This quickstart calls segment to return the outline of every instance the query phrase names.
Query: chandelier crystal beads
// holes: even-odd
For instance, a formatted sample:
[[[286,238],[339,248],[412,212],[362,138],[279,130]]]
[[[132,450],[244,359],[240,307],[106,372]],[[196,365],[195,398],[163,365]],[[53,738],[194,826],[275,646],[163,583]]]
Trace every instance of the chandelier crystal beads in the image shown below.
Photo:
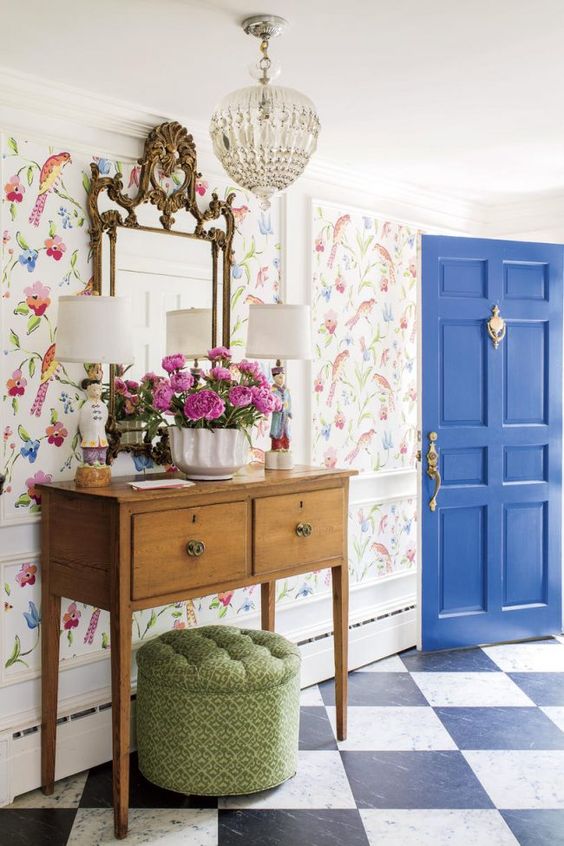
[[[246,32],[261,39],[261,58],[258,64],[258,84],[237,90],[227,95],[218,106],[211,118],[210,132],[215,153],[229,175],[237,184],[253,193],[260,199],[262,208],[268,209],[272,195],[287,188],[301,175],[316,149],[320,123],[313,103],[309,98],[296,90],[271,84],[271,61],[268,54],[269,39],[281,33],[286,25],[284,19],[273,16],[257,16],[245,20],[242,25]]]

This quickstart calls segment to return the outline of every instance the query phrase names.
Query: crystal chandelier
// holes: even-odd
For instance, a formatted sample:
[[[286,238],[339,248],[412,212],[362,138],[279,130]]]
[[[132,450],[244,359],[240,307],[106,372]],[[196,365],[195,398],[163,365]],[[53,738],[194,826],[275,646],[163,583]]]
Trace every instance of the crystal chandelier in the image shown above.
[[[301,175],[316,149],[320,125],[319,119],[312,101],[297,90],[270,84],[272,63],[268,55],[270,38],[281,35],[288,23],[278,16],[259,15],[243,20],[242,25],[245,32],[260,39],[261,58],[258,63],[258,83],[232,92],[223,99],[212,115],[210,129],[214,152],[231,178],[239,185],[255,194],[260,199],[263,210],[269,208],[272,195],[287,188]]]

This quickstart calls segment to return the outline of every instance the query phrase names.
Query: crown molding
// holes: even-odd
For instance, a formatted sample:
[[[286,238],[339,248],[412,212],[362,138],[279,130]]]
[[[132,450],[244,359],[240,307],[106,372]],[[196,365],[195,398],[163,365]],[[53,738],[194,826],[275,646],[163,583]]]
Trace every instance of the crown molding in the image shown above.
[[[21,109],[52,117],[68,119],[78,123],[134,138],[144,138],[149,130],[167,118],[151,110],[123,101],[106,96],[101,96],[77,87],[54,81],[47,81],[36,76],[19,72],[0,66],[0,105]]]
[[[525,233],[546,230],[553,230],[560,227],[564,227],[564,192],[553,193],[543,192],[542,194],[532,195],[525,199],[519,199],[511,202],[494,204],[487,209],[487,234],[501,237],[521,232]]]
[[[379,208],[383,202],[398,204],[411,211],[410,216],[414,221],[418,220],[423,212],[426,218],[430,213],[445,232],[445,229],[460,232],[473,230],[480,231],[486,226],[485,208],[482,204],[465,200],[457,196],[442,192],[429,190],[403,182],[392,180],[380,175],[368,175],[361,170],[316,156],[308,165],[302,179],[311,179],[339,186],[372,197],[370,208]]]
[[[5,129],[24,132],[27,137],[44,140],[72,141],[75,149],[91,153],[94,148],[102,154],[134,159],[139,153],[140,143],[153,127],[166,120],[176,119],[185,124],[196,140],[201,165],[207,170],[220,170],[214,156],[207,123],[182,114],[166,115],[150,107],[90,92],[78,87],[42,78],[0,66],[0,105],[3,109]],[[321,182],[363,195],[370,199],[370,206],[380,206],[383,201],[412,210],[413,219],[433,217],[443,229],[501,236],[505,233],[541,229],[564,222],[564,194],[527,196],[508,203],[491,204],[468,201],[455,194],[430,190],[377,175],[368,175],[360,169],[316,156],[309,164],[301,179]],[[68,138],[67,129],[73,127],[72,137]],[[100,132],[94,141],[92,130]]]

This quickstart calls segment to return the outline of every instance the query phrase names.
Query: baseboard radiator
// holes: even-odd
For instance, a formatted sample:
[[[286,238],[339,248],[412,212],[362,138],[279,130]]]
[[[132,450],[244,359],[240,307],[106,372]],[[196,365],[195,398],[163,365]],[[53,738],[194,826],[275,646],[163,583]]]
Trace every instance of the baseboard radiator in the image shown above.
[[[111,759],[111,695],[108,689],[102,694],[99,702],[89,702],[87,706],[60,715],[58,722],[56,780],[91,768]],[[388,611],[372,618],[354,622],[350,625],[349,666],[352,670],[412,646],[415,642],[415,604],[410,604],[405,607]],[[41,726],[39,721],[18,730],[0,734],[0,807],[10,803],[14,797],[40,787],[40,742]],[[326,632],[297,641],[302,653],[302,688],[334,677],[333,646],[333,632]],[[132,699],[132,729],[131,746],[135,749],[135,691],[133,686]]]

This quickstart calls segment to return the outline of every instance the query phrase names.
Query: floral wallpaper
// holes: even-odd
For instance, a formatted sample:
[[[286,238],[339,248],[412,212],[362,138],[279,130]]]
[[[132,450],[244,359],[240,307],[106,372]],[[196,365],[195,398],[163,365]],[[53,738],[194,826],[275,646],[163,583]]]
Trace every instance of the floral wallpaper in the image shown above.
[[[352,507],[349,515],[351,578],[351,584],[359,583],[369,578],[383,577],[411,570],[415,566],[416,556],[416,511],[417,503],[413,497],[399,500]]]
[[[416,336],[417,230],[352,209],[314,203],[312,214],[312,316],[314,332],[312,450],[313,462],[328,466],[352,467],[362,472],[394,471],[415,467],[417,413]],[[352,507],[349,516],[349,558],[352,583],[393,575],[416,567],[416,500],[405,499]]]
[[[42,499],[35,485],[41,481],[71,479],[81,458],[77,428],[78,412],[84,396],[79,386],[84,374],[81,366],[59,364],[55,356],[57,300],[60,295],[83,293],[91,284],[86,203],[91,158],[62,148],[51,148],[22,139],[2,136],[1,201],[2,242],[0,291],[2,296],[0,314],[1,338],[0,380],[2,385],[0,471],[6,478],[4,492],[0,499],[0,526],[6,527],[39,518]],[[248,303],[277,301],[280,282],[280,255],[278,209],[275,203],[269,212],[261,212],[252,197],[237,189],[233,206],[237,226],[232,273],[233,346],[243,345]],[[4,564],[2,589],[1,666],[4,679],[39,668],[40,596],[40,561],[25,559]],[[136,613],[133,624],[135,642],[159,631],[240,616],[259,608],[254,587]],[[63,599],[61,622],[61,654],[62,660],[110,648],[108,613]],[[139,170],[136,164],[95,158],[103,174],[112,174],[119,168],[130,193],[137,190]],[[213,190],[224,196],[235,189],[227,183],[216,184],[203,178],[196,185],[200,202],[206,205]],[[256,457],[260,458],[266,431],[258,434]],[[288,600],[300,591],[287,589]],[[122,472],[134,472],[136,467],[126,465]]]
[[[417,233],[415,229],[358,212],[318,205],[313,208],[313,323],[315,334],[313,370],[314,376],[313,457],[315,462],[329,466],[349,466],[364,471],[392,470],[413,467],[416,445],[416,307]]]
[[[81,366],[59,364],[55,357],[57,300],[60,295],[84,292],[91,285],[86,206],[90,157],[61,148],[50,148],[21,138],[2,137],[0,229],[2,233],[0,327],[2,403],[0,407],[0,472],[6,477],[4,494],[0,498],[0,531],[9,531],[9,526],[39,519],[41,503],[37,482],[72,478],[80,456],[77,417],[84,395],[79,386],[83,373]],[[314,280],[315,362],[313,457],[315,463],[357,467],[362,470],[409,468],[413,459],[415,422],[415,231],[391,223],[321,207],[315,209]],[[243,345],[248,303],[277,301],[281,278],[278,205],[262,213],[253,197],[237,189],[234,205],[237,226],[232,273],[233,346]],[[350,507],[350,563],[352,584],[410,569],[415,559],[414,504],[413,500]],[[41,565],[37,558],[12,558],[0,567],[3,574],[0,637],[0,681],[10,683],[39,670]],[[134,643],[164,630],[225,620],[235,622],[260,609],[260,591],[256,586],[135,613],[133,624]],[[108,613],[67,599],[61,605],[61,655],[62,661],[110,649]],[[276,600],[284,604],[330,591],[330,572],[320,571],[279,581]],[[135,192],[139,173],[136,164],[97,159],[103,174],[121,170],[128,190]],[[196,188],[201,202],[206,204],[213,190],[224,196],[234,188],[229,184],[201,179]],[[257,442],[256,459],[268,441],[266,426]]]

